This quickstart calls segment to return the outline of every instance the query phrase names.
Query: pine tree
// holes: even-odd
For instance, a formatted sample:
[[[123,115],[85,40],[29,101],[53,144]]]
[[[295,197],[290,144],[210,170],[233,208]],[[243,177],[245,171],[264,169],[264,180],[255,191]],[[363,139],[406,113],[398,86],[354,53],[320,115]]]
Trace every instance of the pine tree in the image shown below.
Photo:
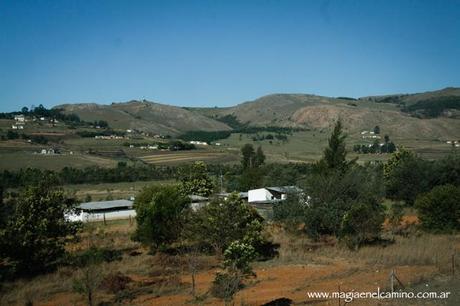
[[[319,166],[321,170],[330,171],[337,171],[344,172],[348,169],[350,164],[355,161],[347,162],[346,159],[346,154],[347,156],[345,141],[346,137],[343,133],[342,128],[343,130],[342,123],[339,119],[335,125],[331,136],[328,141],[328,147],[324,150],[323,157],[319,162]]]

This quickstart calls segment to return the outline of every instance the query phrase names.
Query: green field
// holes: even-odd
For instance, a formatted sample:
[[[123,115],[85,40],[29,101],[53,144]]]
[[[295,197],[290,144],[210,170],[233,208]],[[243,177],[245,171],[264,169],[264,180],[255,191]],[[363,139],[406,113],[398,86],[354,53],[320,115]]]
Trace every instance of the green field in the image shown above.
[[[269,162],[311,162],[320,159],[324,149],[327,145],[327,141],[329,136],[329,132],[323,131],[303,131],[301,132],[294,132],[292,136],[288,136],[288,141],[284,142],[275,140],[270,144],[269,140],[255,141],[251,138],[256,134],[233,134],[228,138],[217,141],[222,143],[226,149],[235,153],[246,143],[252,144],[256,147],[261,146]],[[452,152],[452,147],[444,142],[436,139],[418,139],[396,138],[391,140],[398,146],[403,146],[414,151],[423,158],[432,159],[440,158]],[[386,160],[391,154],[358,154],[351,152],[354,144],[371,144],[374,140],[362,139],[359,134],[353,134],[348,136],[347,141],[347,147],[350,158],[358,157],[360,162],[379,160]],[[259,135],[266,135],[269,133],[259,133]]]
[[[82,154],[76,153],[72,155],[68,154],[44,155],[31,152],[17,151],[19,152],[0,152],[0,170],[17,170],[21,168],[34,168],[54,170],[59,170],[66,166],[69,167],[82,168],[90,166],[115,167],[117,163],[115,160],[86,154]]]

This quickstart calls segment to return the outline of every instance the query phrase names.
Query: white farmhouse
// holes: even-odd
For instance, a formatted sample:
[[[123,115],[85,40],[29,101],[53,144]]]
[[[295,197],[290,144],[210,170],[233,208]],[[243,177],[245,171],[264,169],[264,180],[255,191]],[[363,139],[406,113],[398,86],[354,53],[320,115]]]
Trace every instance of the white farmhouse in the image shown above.
[[[268,203],[273,202],[282,201],[287,199],[289,193],[301,193],[302,191],[301,189],[295,186],[283,186],[281,187],[266,187],[257,189],[249,190],[248,193],[248,203]]]

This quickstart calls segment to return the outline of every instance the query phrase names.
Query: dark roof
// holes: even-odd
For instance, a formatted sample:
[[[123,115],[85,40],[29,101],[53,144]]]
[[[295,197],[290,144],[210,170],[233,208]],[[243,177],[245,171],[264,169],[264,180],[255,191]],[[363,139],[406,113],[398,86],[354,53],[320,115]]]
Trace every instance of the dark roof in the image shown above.
[[[272,191],[274,191],[280,193],[296,193],[303,192],[301,191],[303,190],[296,186],[283,186],[279,187],[265,187],[265,189]]]
[[[189,199],[193,202],[203,202],[208,201],[208,198],[203,196],[197,195],[188,195]]]
[[[132,208],[133,206],[133,201],[127,200],[114,200],[110,201],[106,201],[92,202],[81,203],[79,206],[80,209],[85,210],[100,210],[104,209],[123,208]]]
[[[248,198],[248,192],[240,192],[236,194],[238,195],[241,199]],[[217,196],[222,197],[227,197],[231,195],[231,193],[225,192],[217,194]]]

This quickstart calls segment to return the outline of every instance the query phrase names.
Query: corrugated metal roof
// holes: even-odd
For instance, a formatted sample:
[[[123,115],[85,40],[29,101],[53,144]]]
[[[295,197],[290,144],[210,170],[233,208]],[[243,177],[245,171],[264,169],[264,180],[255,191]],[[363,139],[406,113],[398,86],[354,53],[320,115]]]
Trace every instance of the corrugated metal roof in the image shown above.
[[[303,192],[301,191],[303,190],[296,186],[283,186],[279,187],[266,187],[267,190],[270,190],[281,193],[294,193]]]
[[[79,206],[80,209],[85,210],[100,210],[104,209],[121,208],[132,208],[133,206],[133,201],[127,200],[114,200],[110,201],[106,201],[92,202],[81,203]]]

